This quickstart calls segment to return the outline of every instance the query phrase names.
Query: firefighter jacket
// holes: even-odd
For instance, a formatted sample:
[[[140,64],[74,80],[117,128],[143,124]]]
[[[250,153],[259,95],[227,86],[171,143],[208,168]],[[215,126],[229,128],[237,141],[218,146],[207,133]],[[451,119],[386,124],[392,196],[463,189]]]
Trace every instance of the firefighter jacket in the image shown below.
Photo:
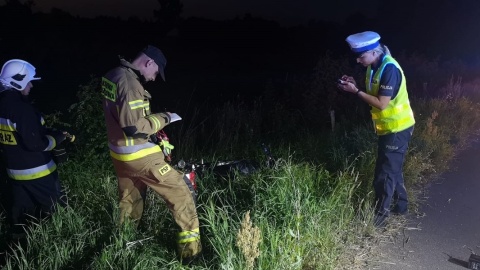
[[[44,125],[45,121],[41,115],[26,99],[19,90],[9,89],[0,92],[0,146],[7,169],[7,173],[11,179],[18,180],[32,180],[49,175],[56,170],[56,164],[52,159],[51,150],[56,146],[56,142],[54,138],[47,134],[47,130]]]
[[[371,115],[377,135],[382,135],[399,132],[408,128],[414,125],[415,121],[412,109],[411,109],[406,86],[406,80],[403,71],[397,61],[388,55],[384,57],[380,66],[374,74],[370,65],[367,69],[366,78],[366,89],[368,94],[376,96],[378,95],[380,84],[380,80],[385,66],[391,64],[395,65],[400,71],[402,75],[402,79],[399,91],[396,97],[390,101],[386,108],[382,110],[380,110],[372,106],[371,109]]]
[[[134,66],[121,58],[121,65],[111,70],[102,78],[101,85],[101,90],[104,97],[103,104],[107,130],[108,144],[112,158],[122,161],[129,161],[138,159],[154,153],[161,152],[160,146],[149,141],[149,136],[164,128],[170,122],[168,114],[161,113],[155,114],[150,114],[150,102],[151,96],[143,87],[141,83],[141,76]]]

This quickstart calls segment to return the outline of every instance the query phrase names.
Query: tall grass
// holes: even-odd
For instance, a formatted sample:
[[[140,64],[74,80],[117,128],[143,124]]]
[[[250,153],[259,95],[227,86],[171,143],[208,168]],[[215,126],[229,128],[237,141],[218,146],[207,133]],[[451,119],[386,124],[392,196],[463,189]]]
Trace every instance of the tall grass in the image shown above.
[[[149,192],[144,217],[137,229],[132,224],[118,225],[117,185],[110,159],[107,154],[102,112],[98,100],[94,81],[80,90],[81,101],[72,108],[73,121],[79,140],[71,148],[70,160],[59,167],[61,178],[70,198],[69,207],[59,209],[50,219],[31,226],[27,233],[26,243],[5,249],[2,269],[282,269],[348,269],[361,268],[365,262],[359,254],[364,254],[366,248],[364,243],[374,236],[375,229],[372,225],[372,190],[371,185],[376,153],[376,137],[368,120],[351,122],[344,120],[332,130],[306,125],[307,119],[301,110],[293,111],[282,103],[261,99],[251,104],[233,102],[212,110],[210,115],[193,116],[198,122],[170,128],[168,132],[175,141],[175,157],[210,160],[252,158],[263,164],[266,159],[259,146],[263,141],[270,146],[277,163],[270,167],[263,166],[253,174],[222,178],[207,172],[199,181],[198,209],[204,253],[194,265],[184,266],[176,260],[175,247],[176,226],[163,200],[156,194]],[[463,97],[452,99],[441,98],[412,101],[417,122],[405,166],[405,178],[408,189],[428,180],[430,175],[444,170],[457,151],[467,145],[469,136],[479,127],[479,112],[477,104]],[[0,218],[0,228],[5,228],[5,220]]]

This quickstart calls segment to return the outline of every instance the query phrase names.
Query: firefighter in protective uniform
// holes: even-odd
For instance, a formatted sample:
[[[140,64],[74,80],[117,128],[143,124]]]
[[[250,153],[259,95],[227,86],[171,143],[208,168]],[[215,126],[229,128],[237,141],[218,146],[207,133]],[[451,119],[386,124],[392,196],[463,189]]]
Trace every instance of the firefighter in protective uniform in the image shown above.
[[[367,31],[348,36],[346,40],[354,54],[358,62],[367,68],[365,81],[366,91],[360,91],[353,77],[344,75],[338,85],[340,89],[355,94],[362,100],[371,106],[371,115],[376,133],[378,137],[378,144],[377,157],[373,185],[375,193],[375,216],[374,225],[381,227],[385,226],[385,221],[391,212],[402,215],[408,212],[408,199],[403,176],[403,165],[409,142],[413,132],[415,121],[412,109],[410,105],[404,73],[398,62],[392,57],[388,48],[384,45],[379,43],[380,36],[377,32]]]
[[[66,132],[45,128],[45,122],[42,116],[28,101],[28,96],[32,87],[32,81],[41,79],[35,76],[35,67],[24,60],[14,59],[4,64],[0,74],[0,146],[8,177],[9,201],[10,207],[8,216],[13,238],[22,237],[23,227],[32,217],[36,219],[43,218],[53,213],[57,204],[65,206],[67,202],[60,183],[57,171],[57,165],[52,158],[52,151],[66,139]]]
[[[182,262],[187,262],[197,256],[201,251],[199,224],[197,213],[191,191],[187,185],[188,179],[180,172],[174,169],[165,161],[165,157],[159,145],[149,138],[155,138],[154,134],[170,123],[171,119],[171,113],[161,113],[151,114],[149,101],[151,96],[141,84],[154,80],[159,73],[165,81],[164,69],[166,65],[166,59],[159,48],[149,45],[139,53],[133,61],[129,62],[124,59],[120,59],[120,65],[106,73],[102,78],[101,87],[104,98],[103,105],[107,129],[108,145],[118,181],[120,215],[120,223],[124,222],[125,218],[129,218],[137,223],[141,219],[148,186],[163,197],[181,231],[178,235],[177,244],[179,255]]]

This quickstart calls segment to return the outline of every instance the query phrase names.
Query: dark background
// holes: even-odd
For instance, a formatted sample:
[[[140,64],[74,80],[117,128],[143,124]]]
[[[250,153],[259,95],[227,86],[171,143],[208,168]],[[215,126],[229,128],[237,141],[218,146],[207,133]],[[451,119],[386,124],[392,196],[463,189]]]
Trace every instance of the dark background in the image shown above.
[[[336,57],[349,56],[349,49],[344,39],[350,34],[368,30],[377,31],[394,56],[400,54],[417,54],[443,63],[457,59],[475,71],[479,65],[480,36],[477,29],[480,24],[480,1],[471,0],[415,1],[366,1],[362,7],[345,8],[345,12],[338,12],[338,8],[322,6],[319,17],[308,19],[313,14],[311,10],[302,17],[305,7],[292,8],[292,14],[283,10],[284,17],[278,16],[278,21],[272,19],[274,9],[289,7],[273,3],[260,5],[262,9],[272,11],[263,18],[254,14],[261,14],[255,11],[230,18],[224,18],[230,11],[220,8],[216,13],[209,8],[204,19],[190,9],[190,16],[183,15],[183,2],[176,0],[157,0],[157,6],[150,10],[151,17],[130,16],[98,15],[92,11],[89,16],[75,15],[55,7],[47,10],[46,1],[30,2],[6,0],[0,8],[0,23],[2,30],[0,42],[1,63],[13,58],[25,59],[33,64],[42,80],[35,82],[32,97],[43,112],[64,111],[77,100],[75,95],[80,84],[86,84],[92,76],[99,77],[118,63],[118,54],[130,59],[147,44],[153,44],[162,49],[167,57],[166,82],[157,81],[146,85],[154,97],[154,110],[167,108],[172,111],[191,100],[199,104],[207,102],[215,104],[230,100],[250,100],[262,94],[266,88],[284,89],[296,81],[311,77],[318,60],[328,54]],[[103,5],[116,10],[122,1],[107,4],[103,0]],[[201,7],[200,3],[184,0],[192,6]],[[350,1],[343,1],[346,7]]]

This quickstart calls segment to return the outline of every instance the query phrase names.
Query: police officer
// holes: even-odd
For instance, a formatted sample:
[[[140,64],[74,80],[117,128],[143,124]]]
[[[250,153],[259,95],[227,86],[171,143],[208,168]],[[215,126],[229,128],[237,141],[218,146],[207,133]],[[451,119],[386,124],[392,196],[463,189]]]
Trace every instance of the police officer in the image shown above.
[[[150,114],[150,102],[151,96],[143,87],[143,83],[155,80],[158,74],[165,80],[164,70],[167,62],[165,57],[161,50],[154,46],[149,45],[140,52],[131,62],[121,59],[119,66],[111,70],[102,78],[101,87],[104,98],[103,105],[107,129],[108,144],[118,181],[120,215],[120,223],[123,223],[126,217],[138,223],[141,218],[146,198],[147,186],[163,197],[180,229],[178,236],[177,245],[180,258],[183,262],[189,262],[201,252],[201,248],[198,217],[191,191],[187,185],[188,179],[165,162],[165,158],[159,145],[149,140],[151,136],[172,122],[172,113],[162,113]]]
[[[398,214],[405,214],[408,210],[408,199],[403,177],[403,163],[413,131],[415,121],[408,97],[406,81],[403,71],[398,62],[392,57],[388,48],[384,45],[379,43],[380,36],[377,32],[367,31],[348,36],[346,40],[355,55],[357,62],[367,68],[365,91],[360,90],[353,77],[344,75],[338,84],[338,88],[354,94],[371,106],[371,115],[376,133],[378,137],[378,150],[373,184],[375,193],[375,218],[374,225],[383,227],[393,205],[392,212]]]
[[[57,204],[65,206],[67,202],[61,187],[55,163],[52,157],[51,151],[65,140],[66,136],[63,132],[46,129],[43,117],[28,101],[28,96],[33,85],[32,81],[41,79],[35,76],[35,67],[24,60],[14,59],[4,64],[0,74],[0,146],[8,177],[8,183],[11,200],[9,210],[9,219],[13,237],[22,237],[24,231],[22,225],[27,224],[31,217],[37,219],[46,217],[53,213]]]

